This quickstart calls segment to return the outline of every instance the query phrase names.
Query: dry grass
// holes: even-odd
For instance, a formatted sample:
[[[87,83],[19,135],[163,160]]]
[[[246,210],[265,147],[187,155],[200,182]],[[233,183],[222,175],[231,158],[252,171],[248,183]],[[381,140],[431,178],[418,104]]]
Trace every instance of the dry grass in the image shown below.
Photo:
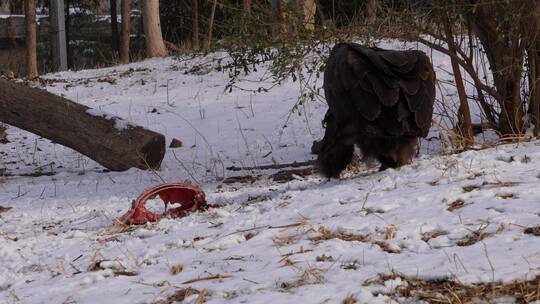
[[[340,232],[333,232],[329,229],[325,227],[321,226],[317,231],[321,234],[317,236],[310,239],[316,241],[321,241],[333,239],[338,239],[346,241],[358,241],[362,242],[366,240],[366,237],[360,234],[355,235],[351,234],[344,234]]]
[[[354,304],[358,303],[355,297],[351,295],[347,296],[342,302],[342,304]]]
[[[357,260],[349,260],[351,261],[346,261],[342,262],[340,268],[346,270],[357,270],[359,267],[360,266]]]
[[[447,210],[451,212],[455,210],[459,209],[465,206],[465,202],[461,199],[458,199],[451,203],[447,209]]]
[[[467,193],[480,188],[482,186],[476,185],[469,185],[462,187],[463,191],[463,192]]]
[[[322,274],[323,270],[315,268],[309,268],[311,269],[304,270],[296,280],[288,282],[279,282],[278,287],[283,290],[288,290],[296,288],[303,286],[308,285],[322,284],[326,282],[326,280]]]
[[[107,260],[94,260],[90,265],[88,269],[90,271],[96,271],[108,269],[111,269],[115,277],[116,276],[136,276],[139,274],[137,273],[132,271],[128,271],[125,266],[121,263],[117,261]]]
[[[372,243],[380,247],[380,249],[388,253],[399,254],[401,251],[397,249],[392,247],[388,242],[382,241],[375,241]]]
[[[324,254],[320,255],[322,256],[317,256],[316,259],[317,262],[333,262],[334,260],[335,259],[331,256],[328,256]]]
[[[408,283],[398,287],[388,296],[397,297],[408,297],[418,301],[422,300],[431,303],[492,303],[496,302],[505,303],[529,303],[540,299],[540,275],[531,281],[521,282],[515,281],[510,283],[504,284],[498,282],[477,284],[473,285],[465,285],[448,279],[434,280],[423,280],[415,278],[409,278],[400,274],[382,275],[379,280],[372,281],[367,284],[379,283],[387,280],[399,278]],[[509,300],[501,302],[502,298],[514,297],[515,302]]]
[[[199,294],[199,298],[200,298],[201,292],[198,290],[194,289],[190,287],[186,287],[188,288],[183,288],[177,291],[173,294],[169,296],[164,300],[157,302],[154,303],[159,304],[170,304],[175,303],[182,302],[187,298],[192,295]],[[203,298],[204,300],[204,295]],[[200,302],[203,303],[205,302]]]
[[[295,244],[299,241],[298,236],[278,236],[272,238],[273,244],[277,247],[281,247],[289,245]]]
[[[208,295],[208,293],[204,288],[199,294],[197,299],[195,303],[196,304],[202,304],[206,302],[206,298]]]
[[[506,230],[506,225],[500,224],[498,228],[495,232],[487,232],[485,231],[490,225],[489,221],[482,224],[475,230],[469,230],[470,232],[469,234],[460,240],[459,239],[456,243],[457,246],[469,246],[481,241],[488,237],[490,237],[503,232]]]
[[[296,261],[291,260],[287,258],[283,260],[283,263],[281,267],[295,267],[298,262]]]
[[[456,242],[457,247],[458,246],[470,246],[474,244],[483,240],[484,239],[493,235],[493,233],[477,232],[473,232],[462,239]]]
[[[495,194],[496,199],[497,198],[504,199],[510,199],[515,197],[515,194],[514,193],[506,192],[503,192]]]
[[[369,242],[380,247],[384,251],[390,253],[400,253],[400,250],[392,247],[391,244],[386,241],[371,241],[367,239],[365,235],[359,234],[347,234],[340,232],[334,232],[327,228],[323,226],[318,228],[319,235],[309,239],[316,242],[329,240],[334,239],[339,239],[344,241],[348,241]],[[385,231],[384,230],[386,240],[390,240],[394,238],[397,228],[395,225],[389,225]]]
[[[181,264],[177,264],[173,266],[172,266],[170,270],[170,272],[172,275],[176,275],[182,272],[183,270],[183,266]]]
[[[535,226],[533,227],[529,227],[524,230],[524,233],[527,234],[531,234],[535,236],[540,236],[540,226]]]
[[[477,189],[488,189],[504,187],[512,187],[516,186],[520,184],[519,182],[507,181],[486,182],[488,181],[484,182],[480,185],[471,185],[465,186],[462,188],[464,192],[470,192]]]
[[[438,236],[448,235],[448,232],[444,231],[434,230],[436,231],[425,232],[420,235],[422,235],[421,238],[424,242],[427,242],[432,239],[435,238],[440,237]]]
[[[485,228],[486,230],[490,224],[482,224],[479,228],[475,230],[470,232],[467,236],[460,240],[456,242],[457,247],[458,246],[469,246],[481,241],[488,237],[495,235],[495,233],[487,232],[485,232]]]
[[[213,275],[204,277],[200,277],[192,279],[182,282],[182,284],[191,284],[196,282],[214,280],[220,280],[233,277],[230,275],[226,275],[216,274],[218,275]]]
[[[397,226],[392,224],[388,226],[386,230],[386,240],[390,240],[394,238],[397,231]]]

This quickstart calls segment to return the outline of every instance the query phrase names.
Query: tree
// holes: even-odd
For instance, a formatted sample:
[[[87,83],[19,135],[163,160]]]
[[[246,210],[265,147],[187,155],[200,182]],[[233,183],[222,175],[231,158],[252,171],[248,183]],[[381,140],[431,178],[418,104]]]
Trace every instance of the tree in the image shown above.
[[[117,10],[117,0],[111,0],[109,1],[110,5],[111,27],[111,43],[112,49],[116,52],[120,53],[119,46],[119,35],[118,31]]]
[[[286,5],[285,0],[277,0],[278,8],[279,31],[279,32],[283,34],[287,32],[286,17]]]
[[[27,75],[28,78],[34,78],[38,76],[37,59],[36,48],[37,50],[37,38],[36,9],[34,0],[24,0],[25,21],[26,25],[26,53]]]
[[[208,50],[210,48],[213,34],[213,30],[215,15],[217,4],[217,0],[213,0],[213,1],[210,18],[209,21],[209,25],[207,41],[206,48]]]
[[[447,43],[448,49],[451,54],[450,58],[456,86],[458,93],[460,104],[458,112],[458,124],[457,128],[463,139],[462,143],[466,147],[471,146],[474,142],[471,117],[469,106],[459,64],[456,58],[457,54],[457,47],[454,38],[454,34],[452,28],[452,24],[449,17],[448,12],[440,10],[439,14],[443,23],[444,33]]]
[[[18,1],[9,1],[10,14],[22,14],[23,12],[23,4],[20,0]]]
[[[121,5],[121,16],[122,20],[121,29],[121,39],[119,52],[120,62],[122,64],[127,64],[129,61],[130,37],[131,29],[131,0],[122,0]]]
[[[251,15],[252,5],[252,0],[243,0],[243,9],[246,15]]]
[[[498,4],[487,0],[477,0],[475,9],[468,11],[467,15],[472,25],[472,30],[482,43],[491,69],[498,97],[498,101],[502,111],[499,120],[499,126],[502,134],[521,134],[523,130],[523,106],[521,96],[521,81],[525,43],[523,39],[525,34],[520,28],[519,22],[515,22],[525,13],[525,6],[528,1],[516,0],[511,2]]]
[[[530,98],[528,111],[531,116],[531,121],[535,127],[534,132],[535,136],[540,135],[540,6],[537,5],[527,20],[524,20],[523,25],[529,29],[529,37],[526,38],[529,40],[527,54],[529,70],[528,76],[529,88],[529,94]]]
[[[377,0],[368,0],[366,4],[366,20],[367,24],[374,24],[376,20],[377,16]]]
[[[540,84],[539,71],[536,64],[538,57],[537,47],[540,34],[538,0],[493,1],[489,0],[464,0],[444,1],[434,1],[428,5],[414,5],[410,3],[408,7],[413,7],[410,19],[405,19],[403,28],[415,32],[411,38],[449,56],[468,74],[477,94],[475,98],[482,110],[484,122],[504,136],[514,137],[523,134],[526,128],[534,124],[538,133],[539,116],[538,103],[540,94],[536,89],[536,84]],[[463,100],[460,100],[459,124],[466,123],[467,115]],[[434,9],[448,13],[449,21],[437,14],[433,14]],[[403,11],[399,11],[393,18],[394,22],[403,15]],[[448,24],[460,29],[452,31]],[[528,77],[529,87],[524,86]],[[426,33],[432,39],[425,39]],[[460,99],[465,99],[462,91]],[[488,60],[484,66],[484,58]],[[482,75],[488,72],[492,75]],[[465,130],[464,134],[471,134]]]
[[[142,9],[144,28],[146,48],[146,56],[150,58],[153,57],[164,57],[169,56],[164,42],[161,30],[160,20],[159,5],[159,0],[143,0],[142,3]]]
[[[309,31],[314,31],[315,29],[315,18],[317,7],[315,0],[299,0],[301,9],[302,9],[302,13],[304,18],[303,23],[305,29]]]
[[[198,13],[199,15],[198,6],[198,0],[192,0],[191,10],[192,28],[192,46],[195,50],[199,49],[199,22]]]
[[[276,31],[283,34],[287,32],[286,19],[286,5],[285,0],[269,0],[271,6],[272,14],[273,17],[276,23],[277,27]]]

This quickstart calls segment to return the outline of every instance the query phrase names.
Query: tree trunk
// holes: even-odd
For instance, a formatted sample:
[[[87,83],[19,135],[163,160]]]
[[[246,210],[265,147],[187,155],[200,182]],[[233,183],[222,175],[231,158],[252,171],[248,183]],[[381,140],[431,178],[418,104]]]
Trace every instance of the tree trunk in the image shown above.
[[[207,50],[210,49],[211,44],[212,40],[213,32],[213,27],[215,15],[215,13],[217,5],[217,0],[214,0],[213,3],[211,11],[211,13],[209,21],[209,25],[207,41],[206,48]]]
[[[192,17],[192,43],[193,49],[198,50],[200,46],[199,43],[199,15],[198,4],[198,0],[192,0],[192,5],[191,9]]]
[[[117,10],[117,1],[115,0],[110,0],[110,5],[111,27],[111,46],[114,51],[120,53],[119,46],[119,35],[118,31]]]
[[[121,26],[121,39],[119,55],[121,64],[125,64],[129,63],[130,58],[129,57],[130,44],[131,24],[131,0],[122,0],[121,5],[121,17],[122,21]]]
[[[303,24],[305,29],[309,31],[314,31],[315,29],[315,18],[317,6],[316,5],[315,0],[300,0],[300,6],[302,9],[303,19],[304,17]]]
[[[285,0],[278,0],[278,10],[279,28],[279,32],[283,34],[287,32],[286,19],[286,5]]]
[[[52,42],[51,47],[53,67],[57,71],[64,71],[68,69],[70,56],[69,55],[69,50],[68,46],[69,42],[68,27],[65,25],[68,25],[69,15],[65,15],[66,8],[61,5],[65,3],[64,1],[58,0],[50,0],[50,16],[51,28],[50,32],[52,37],[51,42]],[[69,1],[65,1],[66,6],[69,5]]]
[[[530,68],[529,73],[529,83],[530,89],[529,110],[531,117],[531,122],[535,125],[534,131],[534,135],[536,136],[540,135],[540,42],[536,42],[533,47],[529,50],[528,55]]]
[[[67,66],[66,70],[70,67],[73,67],[74,64],[72,48],[70,45],[70,28],[71,20],[70,11],[71,1],[73,0],[65,0],[64,3],[65,25],[65,40],[66,46]]]
[[[142,0],[142,5],[144,28],[146,48],[146,56],[150,58],[153,57],[164,57],[169,56],[163,40],[160,23],[159,0]]]
[[[26,25],[26,53],[27,75],[28,78],[34,78],[38,76],[37,59],[37,55],[36,51],[37,47],[37,34],[36,13],[35,0],[24,0],[25,17]]]
[[[535,86],[536,90],[534,92],[534,102],[532,106],[533,120],[535,123],[535,127],[534,132],[535,136],[540,136],[540,6],[536,5],[535,9],[536,29],[535,36],[536,38],[534,42],[532,42],[534,45],[535,71]]]
[[[468,102],[459,64],[455,56],[450,56],[452,68],[460,103],[458,115],[458,128],[464,141],[463,143],[465,147],[469,147],[474,143],[471,117]],[[454,41],[454,36],[452,30],[452,25],[447,12],[441,12],[440,16],[442,19],[443,26],[449,50],[453,55],[457,56],[456,45]]]
[[[243,0],[243,9],[246,15],[251,15],[252,7],[252,0]]]
[[[540,135],[540,6],[535,6],[536,1],[530,0],[533,1],[528,3],[530,7],[533,7],[532,12],[528,19],[523,20],[522,25],[527,31],[529,43],[527,53],[529,65],[529,108],[528,110],[531,116],[531,121],[534,125],[534,135],[536,136]]]
[[[132,126],[121,119],[93,109],[39,89],[32,88],[13,82],[0,79],[0,121],[36,134],[57,143],[71,148],[87,156],[107,168],[114,171],[123,171],[133,167],[144,169],[158,169],[164,156],[165,150],[165,137],[158,133],[150,131],[138,126]]]
[[[22,14],[23,12],[23,6],[20,0],[18,1],[9,1],[10,14]]]
[[[367,0],[366,7],[366,20],[367,24],[374,24],[377,18],[377,7],[378,5],[377,0]]]
[[[520,84],[523,60],[523,50],[519,35],[501,35],[502,32],[510,32],[506,29],[501,29],[502,23],[496,17],[494,5],[490,0],[480,0],[470,16],[473,31],[480,40],[484,48],[491,70],[493,74],[494,84],[499,95],[501,96],[498,101],[501,108],[501,112],[499,118],[499,130],[503,135],[521,134],[523,130],[523,105],[520,94]]]

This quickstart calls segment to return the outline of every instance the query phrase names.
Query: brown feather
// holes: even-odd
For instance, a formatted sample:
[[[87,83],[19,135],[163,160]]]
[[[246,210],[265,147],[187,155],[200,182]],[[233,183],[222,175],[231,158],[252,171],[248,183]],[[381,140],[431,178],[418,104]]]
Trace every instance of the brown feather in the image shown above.
[[[411,115],[411,114],[407,107],[403,98],[400,98],[400,99],[396,106],[397,112],[397,119],[400,123],[401,122]]]
[[[359,85],[349,92],[351,93],[351,97],[355,100],[361,100],[364,102],[354,102],[358,110],[359,114],[369,121],[373,121],[380,115],[381,111],[381,105],[378,101],[377,97],[371,93],[364,90]]]
[[[350,161],[353,144],[358,145],[365,155],[376,157],[381,163],[383,168],[400,166],[411,160],[418,137],[427,136],[431,123],[435,93],[435,76],[429,59],[422,51],[392,51],[375,48],[370,48],[354,43],[342,43],[335,46],[330,55],[324,74],[324,86],[326,99],[329,107],[326,117],[327,126],[324,138],[320,143],[318,162],[323,173],[328,176],[337,176]]]
[[[416,79],[400,79],[399,82],[399,86],[403,89],[404,93],[405,93],[409,95],[413,95],[417,94],[420,87],[420,80]]]
[[[366,76],[379,100],[379,102],[385,106],[394,106],[397,101],[399,97],[399,88],[391,88],[385,85],[383,81],[378,77],[372,73],[370,73]]]
[[[405,53],[396,51],[383,51],[385,52],[380,52],[380,56],[389,63],[396,67],[402,67],[406,65],[411,64],[412,60]]]
[[[357,55],[373,66],[374,66],[375,70],[378,70],[385,73],[389,75],[393,74],[388,64],[383,61],[379,53],[375,50],[367,47],[352,43],[348,44],[351,49],[356,51]]]

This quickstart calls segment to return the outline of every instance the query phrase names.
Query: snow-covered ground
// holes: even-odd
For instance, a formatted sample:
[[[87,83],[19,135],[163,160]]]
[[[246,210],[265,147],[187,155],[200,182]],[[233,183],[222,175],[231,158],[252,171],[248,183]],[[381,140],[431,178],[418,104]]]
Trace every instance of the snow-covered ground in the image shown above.
[[[316,174],[297,174],[283,182],[270,177],[276,170],[228,171],[228,166],[253,166],[311,160],[310,143],[322,136],[321,120],[327,107],[321,102],[304,103],[297,112],[290,112],[301,91],[297,83],[288,82],[262,95],[238,90],[225,94],[226,74],[206,71],[205,58],[189,60],[168,58],[97,70],[60,73],[45,76],[43,87],[52,92],[166,135],[168,144],[175,137],[183,142],[182,148],[168,149],[160,172],[150,172],[134,169],[124,172],[105,172],[99,165],[76,152],[14,128],[8,128],[9,144],[0,145],[0,166],[7,176],[0,180],[0,205],[11,210],[0,209],[0,303],[150,303],[184,298],[180,291],[188,292],[185,302],[232,303],[338,303],[350,296],[360,303],[402,301],[393,296],[395,289],[408,285],[407,279],[450,280],[467,285],[484,282],[526,281],[540,275],[540,245],[538,237],[523,231],[540,223],[540,141],[514,144],[444,156],[438,144],[423,140],[420,156],[409,166],[377,173],[376,164],[359,164],[339,180],[328,180]],[[190,180],[201,185],[210,203],[222,206],[179,219],[168,219],[132,229],[121,229],[113,224],[141,191],[164,180],[168,182]],[[434,54],[434,64],[441,70],[450,70],[446,57]],[[224,183],[222,179],[235,175],[255,176],[251,181]],[[429,137],[438,137],[438,129],[434,127]],[[246,87],[257,85],[247,80],[241,84]],[[265,74],[264,68],[250,80]]]

